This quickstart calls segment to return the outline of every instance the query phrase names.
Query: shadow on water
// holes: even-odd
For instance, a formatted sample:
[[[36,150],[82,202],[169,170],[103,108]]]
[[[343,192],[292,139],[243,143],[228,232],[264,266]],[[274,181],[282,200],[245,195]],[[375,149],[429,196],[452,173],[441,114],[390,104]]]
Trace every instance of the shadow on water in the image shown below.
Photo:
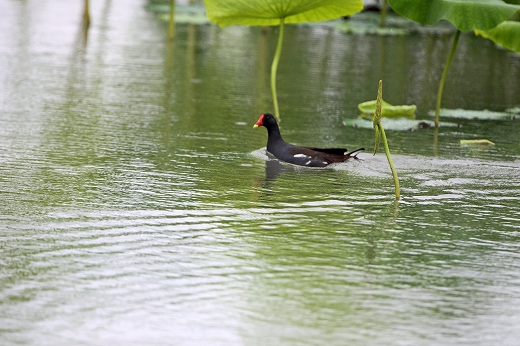
[[[295,172],[295,169],[292,167],[288,167],[288,166],[281,163],[277,160],[267,160],[265,164],[265,183],[273,182],[275,179],[279,177],[282,173],[287,172]]]

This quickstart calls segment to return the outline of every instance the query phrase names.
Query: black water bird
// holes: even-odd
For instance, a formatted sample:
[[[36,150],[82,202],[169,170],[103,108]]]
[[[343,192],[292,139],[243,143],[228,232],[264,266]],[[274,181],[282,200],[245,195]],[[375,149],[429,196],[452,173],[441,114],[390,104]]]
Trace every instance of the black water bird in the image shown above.
[[[318,148],[293,145],[283,140],[276,120],[272,114],[266,113],[261,115],[253,128],[263,126],[268,130],[267,151],[278,159],[282,161],[296,165],[311,167],[325,167],[331,164],[342,162],[352,159],[358,159],[357,154],[365,148],[360,148],[350,152],[345,148]]]

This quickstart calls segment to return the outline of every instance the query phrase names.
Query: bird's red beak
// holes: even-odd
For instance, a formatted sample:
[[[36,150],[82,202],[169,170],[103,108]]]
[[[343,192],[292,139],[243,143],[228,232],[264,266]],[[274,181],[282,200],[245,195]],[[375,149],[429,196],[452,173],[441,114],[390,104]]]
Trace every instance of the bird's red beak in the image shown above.
[[[263,122],[264,114],[261,114],[258,120],[253,127],[254,128],[256,128],[263,125]]]

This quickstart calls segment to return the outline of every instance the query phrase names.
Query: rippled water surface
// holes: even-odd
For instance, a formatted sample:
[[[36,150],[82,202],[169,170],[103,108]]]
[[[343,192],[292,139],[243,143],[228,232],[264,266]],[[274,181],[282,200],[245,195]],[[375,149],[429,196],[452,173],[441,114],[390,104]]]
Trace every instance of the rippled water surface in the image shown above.
[[[520,175],[519,121],[455,121],[461,126],[407,132],[387,131],[402,187],[402,201],[394,206],[392,181],[384,154],[361,153],[361,160],[326,169],[306,169],[283,165],[265,157],[266,130],[251,128],[260,113],[270,111],[269,68],[276,41],[275,29],[178,25],[175,41],[169,45],[165,37],[166,26],[138,0],[92,1],[92,26],[85,37],[81,25],[81,1],[1,1],[0,7],[0,345],[517,345],[520,335]],[[288,141],[316,146],[373,147],[373,131],[343,126],[343,119],[358,117],[357,104],[375,98],[378,79],[385,79],[385,100],[394,104],[416,103],[418,118],[429,119],[427,112],[434,107],[437,84],[452,36],[419,34],[406,37],[345,35],[329,27],[288,27],[278,81],[283,133]],[[502,111],[520,105],[520,57],[466,33],[461,38],[445,90],[444,107]],[[489,147],[461,147],[459,139],[487,138],[497,144]]]

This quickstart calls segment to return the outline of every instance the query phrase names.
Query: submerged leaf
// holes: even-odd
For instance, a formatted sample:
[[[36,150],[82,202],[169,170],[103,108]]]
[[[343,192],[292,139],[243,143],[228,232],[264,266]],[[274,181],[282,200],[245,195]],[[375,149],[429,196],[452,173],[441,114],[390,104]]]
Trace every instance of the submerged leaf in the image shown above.
[[[363,8],[363,4],[362,0],[293,0],[289,1],[285,0],[204,0],[206,7],[208,16],[210,20],[223,27],[231,25],[264,26],[280,25],[280,19],[284,18],[284,22],[288,24],[307,22],[314,22],[334,19],[360,12]]]
[[[394,106],[383,100],[382,101],[382,117],[402,117],[415,118],[416,105],[404,105]],[[376,100],[368,101],[358,104],[358,108],[363,114],[372,115],[375,113],[376,107]]]
[[[511,119],[512,117],[511,113],[501,112],[495,112],[487,110],[476,110],[454,109],[440,109],[440,116],[450,118],[466,119],[485,120],[496,120]],[[435,111],[429,111],[428,114],[432,116],[435,116]]]
[[[469,31],[478,29],[483,30],[488,30],[493,28],[502,22],[508,19],[516,12],[520,9],[520,6],[506,3],[500,0],[414,0],[388,0],[394,10],[404,16],[419,23],[432,25],[444,19],[452,23],[459,31]]]

